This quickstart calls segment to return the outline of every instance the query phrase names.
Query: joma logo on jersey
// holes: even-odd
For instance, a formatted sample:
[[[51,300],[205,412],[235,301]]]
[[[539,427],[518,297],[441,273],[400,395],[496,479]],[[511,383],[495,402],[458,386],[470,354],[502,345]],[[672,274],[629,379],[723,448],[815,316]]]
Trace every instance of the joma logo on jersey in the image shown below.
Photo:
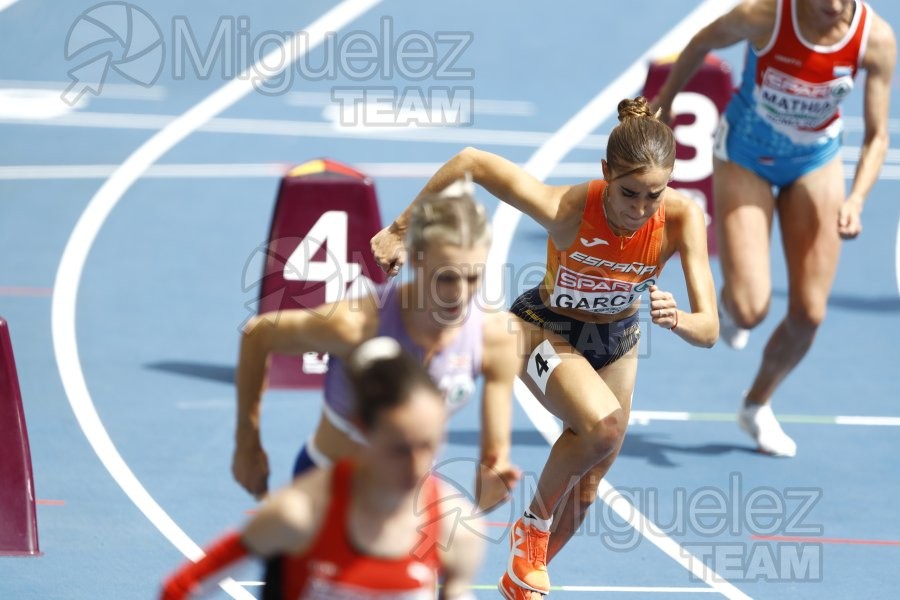
[[[603,239],[595,237],[591,240],[587,240],[586,238],[580,238],[581,244],[586,247],[591,247],[599,245],[609,245],[609,242]]]
[[[623,273],[634,273],[640,275],[645,275],[653,272],[658,268],[654,265],[647,265],[638,262],[630,263],[619,263],[595,257],[579,252],[574,252],[569,254],[569,258],[573,260],[589,266],[600,267],[614,272]]]

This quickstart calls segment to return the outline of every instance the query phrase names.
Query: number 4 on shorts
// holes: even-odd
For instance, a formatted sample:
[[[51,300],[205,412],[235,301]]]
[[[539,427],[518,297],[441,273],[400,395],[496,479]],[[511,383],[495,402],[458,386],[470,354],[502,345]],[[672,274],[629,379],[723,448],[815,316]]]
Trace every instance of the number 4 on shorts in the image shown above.
[[[543,377],[543,375],[550,369],[548,362],[539,354],[535,354],[535,363],[537,371],[539,377]]]

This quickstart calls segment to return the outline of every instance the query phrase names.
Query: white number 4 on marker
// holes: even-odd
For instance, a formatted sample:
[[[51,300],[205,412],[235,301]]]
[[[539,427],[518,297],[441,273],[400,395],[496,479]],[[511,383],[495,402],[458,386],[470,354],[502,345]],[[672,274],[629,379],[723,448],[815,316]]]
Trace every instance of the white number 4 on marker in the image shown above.
[[[357,279],[362,271],[359,264],[348,262],[347,251],[348,225],[348,214],[343,211],[329,211],[322,214],[285,263],[283,274],[284,279],[290,281],[301,281],[324,282],[326,286],[326,302],[335,302],[342,298],[347,285]],[[327,243],[326,257],[324,261],[314,261],[310,259]]]

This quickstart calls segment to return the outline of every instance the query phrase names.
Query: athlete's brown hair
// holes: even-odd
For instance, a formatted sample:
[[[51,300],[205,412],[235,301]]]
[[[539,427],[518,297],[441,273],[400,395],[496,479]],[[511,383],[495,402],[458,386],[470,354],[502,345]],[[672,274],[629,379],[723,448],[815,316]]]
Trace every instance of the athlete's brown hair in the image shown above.
[[[491,244],[491,229],[484,206],[477,202],[474,197],[474,188],[470,179],[466,178],[453,183],[441,192],[423,197],[415,203],[409,217],[406,242],[408,250],[417,255],[425,251],[430,244],[444,244],[468,248]]]
[[[658,119],[658,113],[653,113],[646,98],[640,96],[633,99],[623,99],[618,106],[618,117],[620,122],[612,131],[608,139],[606,159],[611,171],[618,177],[655,168],[661,168],[670,170],[674,169],[676,147],[673,133],[670,127]]]

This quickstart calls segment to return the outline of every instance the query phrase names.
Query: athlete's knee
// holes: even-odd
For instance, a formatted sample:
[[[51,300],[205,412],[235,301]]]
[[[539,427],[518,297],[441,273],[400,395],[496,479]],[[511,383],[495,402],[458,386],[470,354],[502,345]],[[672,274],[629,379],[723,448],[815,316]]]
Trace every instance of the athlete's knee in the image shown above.
[[[764,320],[768,313],[770,305],[770,297],[767,295],[748,295],[734,296],[732,299],[732,306],[729,310],[729,314],[738,326],[745,329],[751,329],[757,326]]]
[[[791,303],[788,310],[788,319],[791,329],[799,333],[812,332],[814,333],[824,320],[827,312],[825,301],[817,301],[813,302],[803,302]]]
[[[621,409],[616,409],[608,415],[600,419],[586,429],[584,434],[594,456],[601,460],[613,452],[621,442],[627,426],[627,422],[624,413]]]

